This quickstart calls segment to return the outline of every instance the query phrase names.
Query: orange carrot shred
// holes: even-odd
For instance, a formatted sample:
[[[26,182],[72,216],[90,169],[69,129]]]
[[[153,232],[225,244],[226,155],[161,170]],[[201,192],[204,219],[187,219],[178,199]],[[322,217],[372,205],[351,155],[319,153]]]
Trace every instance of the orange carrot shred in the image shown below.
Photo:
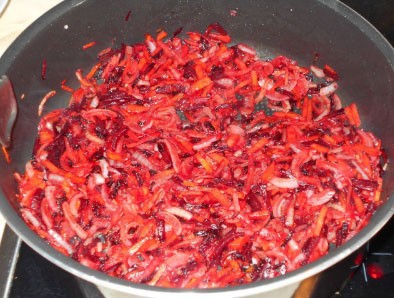
[[[87,49],[92,47],[97,44],[95,43],[97,42],[93,41],[91,42],[90,42],[82,46],[83,51],[84,50],[88,50]]]
[[[11,163],[11,159],[8,151],[5,146],[2,146],[2,150],[6,161],[9,165]]]

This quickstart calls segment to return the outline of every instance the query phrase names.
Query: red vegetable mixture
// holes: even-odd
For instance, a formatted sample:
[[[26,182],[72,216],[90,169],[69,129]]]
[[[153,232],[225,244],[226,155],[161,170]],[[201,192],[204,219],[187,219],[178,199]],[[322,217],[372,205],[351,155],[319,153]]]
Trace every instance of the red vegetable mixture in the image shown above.
[[[360,120],[355,104],[344,107],[336,94],[338,75],[330,66],[305,68],[289,58],[281,56],[265,61],[258,58],[254,49],[245,44],[229,45],[231,36],[218,24],[212,24],[204,33],[188,32],[185,40],[175,36],[169,39],[163,31],[154,38],[148,34],[143,44],[125,45],[118,49],[106,49],[98,55],[99,61],[86,76],[77,70],[80,87],[74,91],[68,108],[52,111],[41,118],[32,160],[27,163],[25,175],[16,175],[19,181],[21,214],[29,226],[58,250],[87,266],[130,281],[166,287],[205,288],[244,284],[285,274],[315,260],[352,237],[365,226],[379,203],[382,181],[381,142],[374,135],[359,128]]]

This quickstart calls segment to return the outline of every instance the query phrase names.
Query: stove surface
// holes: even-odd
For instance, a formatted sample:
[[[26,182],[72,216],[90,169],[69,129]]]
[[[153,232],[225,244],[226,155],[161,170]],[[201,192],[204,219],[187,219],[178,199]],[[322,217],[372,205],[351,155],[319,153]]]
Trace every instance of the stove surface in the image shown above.
[[[8,297],[17,298],[47,298],[79,297],[100,298],[104,297],[94,285],[75,277],[47,261],[32,250],[22,242],[19,249],[19,255],[14,272],[7,273],[13,277],[7,283],[9,287]],[[369,250],[366,258],[360,261],[360,265],[354,268],[354,275],[344,282],[343,286],[330,298],[354,298],[375,297],[384,298],[393,297],[394,285],[394,218],[369,242]],[[342,0],[348,5],[358,12],[373,24],[390,42],[394,45],[394,0]],[[10,230],[5,230],[5,236],[10,235]],[[0,271],[0,280],[6,273]],[[3,256],[3,260],[7,257]]]

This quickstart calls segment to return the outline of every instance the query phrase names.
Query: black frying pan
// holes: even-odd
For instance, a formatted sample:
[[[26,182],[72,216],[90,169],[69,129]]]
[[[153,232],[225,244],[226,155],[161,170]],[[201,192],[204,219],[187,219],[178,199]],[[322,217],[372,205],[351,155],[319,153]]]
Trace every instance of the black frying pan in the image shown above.
[[[292,57],[304,65],[309,65],[317,52],[320,56],[319,64],[330,63],[341,75],[339,96],[347,102],[355,101],[359,108],[364,127],[373,132],[381,138],[390,159],[394,158],[394,119],[391,115],[394,107],[394,51],[384,38],[369,24],[358,15],[338,1],[309,0],[295,1],[274,0],[254,1],[204,1],[170,0],[166,1],[94,0],[70,0],[62,3],[43,16],[30,27],[13,43],[0,60],[0,74],[6,74],[11,80],[18,99],[23,93],[25,100],[19,100],[19,114],[15,124],[10,151],[12,163],[7,165],[4,159],[0,159],[0,180],[1,192],[0,209],[9,224],[18,235],[34,249],[51,261],[68,271],[97,284],[124,292],[157,297],[185,295],[185,291],[154,288],[108,277],[104,274],[88,269],[58,253],[27,228],[18,215],[18,207],[15,200],[16,184],[12,176],[15,171],[22,172],[26,161],[30,158],[38,121],[37,106],[44,95],[54,88],[59,94],[49,101],[44,111],[66,106],[69,95],[60,89],[60,82],[66,78],[70,86],[78,86],[73,72],[79,67],[88,72],[99,50],[108,47],[119,46],[123,43],[134,43],[143,41],[145,32],[153,34],[160,28],[172,33],[183,26],[183,31],[202,31],[211,23],[218,22],[226,28],[235,42],[246,42],[259,50],[262,59],[282,54]],[[296,290],[302,281],[330,267],[325,273],[334,281],[346,273],[333,265],[356,251],[384,225],[394,212],[394,168],[389,164],[385,177],[383,200],[391,197],[377,212],[367,227],[347,243],[316,262],[296,271],[275,279],[228,289],[198,290],[189,295],[223,296],[225,292],[228,297],[262,293],[277,295],[278,291],[289,296]],[[317,297],[321,297],[333,289],[315,282]],[[45,58],[47,65],[46,81],[41,79],[41,65]],[[95,40],[98,45],[85,51],[81,50],[82,45]],[[237,16],[230,16],[230,10],[237,10]],[[130,9],[131,17],[125,20]]]

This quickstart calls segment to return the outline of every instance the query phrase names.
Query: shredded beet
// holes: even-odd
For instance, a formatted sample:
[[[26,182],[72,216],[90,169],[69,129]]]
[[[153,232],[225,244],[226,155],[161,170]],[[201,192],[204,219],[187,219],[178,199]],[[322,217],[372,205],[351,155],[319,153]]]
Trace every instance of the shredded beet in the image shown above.
[[[46,79],[47,64],[46,59],[44,59],[42,60],[41,69],[41,79],[44,80]]]
[[[126,13],[125,20],[126,22],[129,21],[130,18],[132,13],[131,10],[128,10],[127,15]]]
[[[224,287],[277,276],[296,269],[325,255],[329,249],[347,241],[366,225],[373,212],[381,203],[381,141],[371,133],[360,129],[360,118],[355,104],[343,107],[336,93],[338,74],[330,66],[306,68],[284,55],[265,61],[258,58],[254,49],[245,44],[229,45],[231,38],[222,26],[216,23],[209,26],[205,33],[188,32],[188,38],[170,37],[162,30],[155,39],[148,34],[144,44],[126,45],[118,49],[105,49],[99,55],[99,61],[85,77],[79,69],[76,74],[81,86],[77,89],[63,87],[73,94],[68,108],[52,111],[41,118],[33,159],[27,163],[24,175],[16,175],[19,181],[21,215],[28,225],[58,250],[87,266],[127,280],[165,287],[199,288]]]

